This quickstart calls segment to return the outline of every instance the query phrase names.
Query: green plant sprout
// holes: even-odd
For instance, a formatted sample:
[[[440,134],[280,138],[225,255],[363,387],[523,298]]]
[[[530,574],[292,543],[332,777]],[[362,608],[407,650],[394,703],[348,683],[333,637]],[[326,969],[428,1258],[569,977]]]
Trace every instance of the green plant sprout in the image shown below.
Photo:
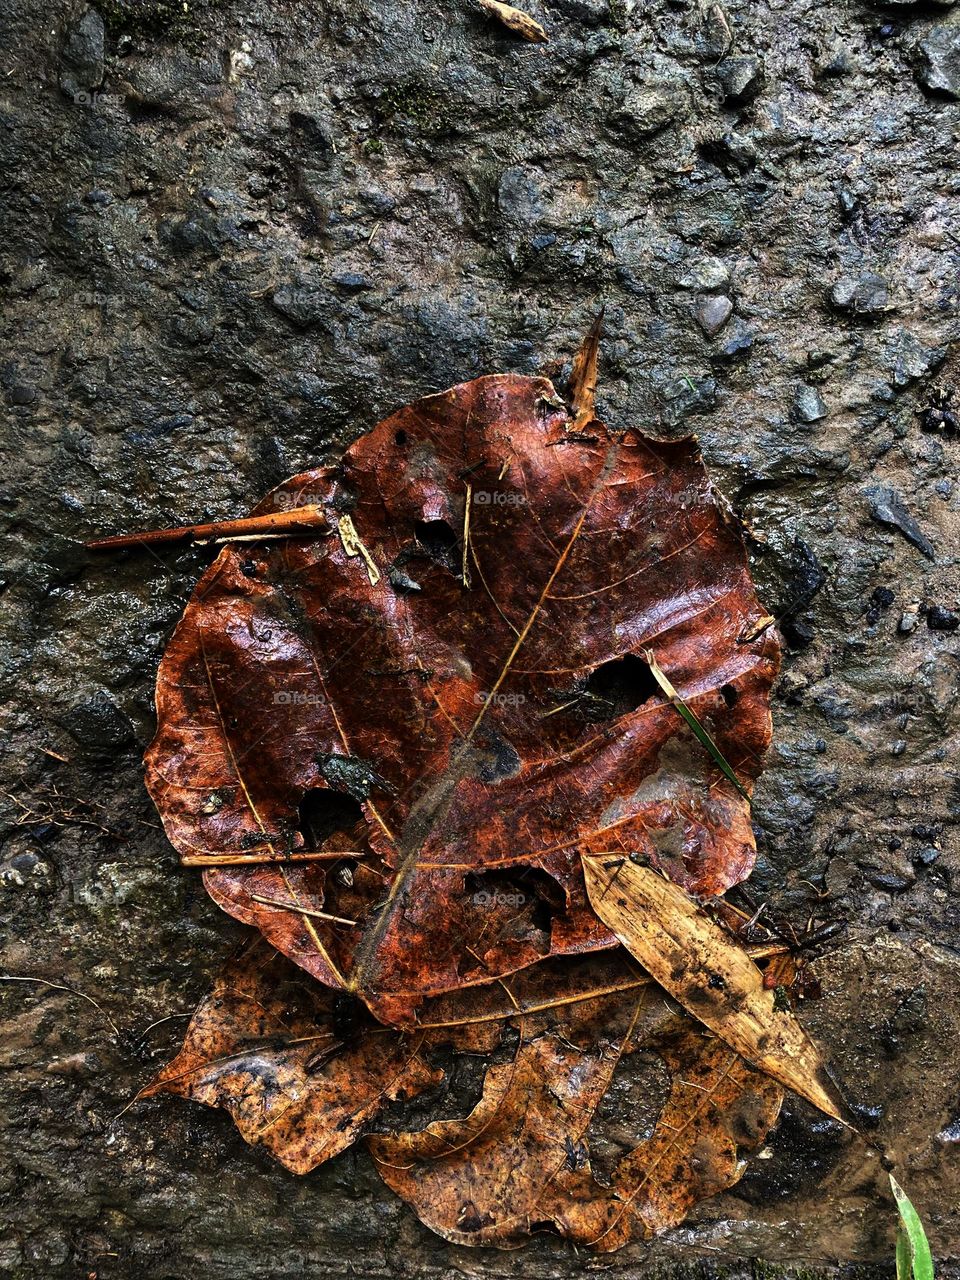
[[[896,1280],[934,1280],[933,1262],[930,1247],[920,1217],[906,1194],[891,1174],[890,1181],[900,1218],[896,1241]]]

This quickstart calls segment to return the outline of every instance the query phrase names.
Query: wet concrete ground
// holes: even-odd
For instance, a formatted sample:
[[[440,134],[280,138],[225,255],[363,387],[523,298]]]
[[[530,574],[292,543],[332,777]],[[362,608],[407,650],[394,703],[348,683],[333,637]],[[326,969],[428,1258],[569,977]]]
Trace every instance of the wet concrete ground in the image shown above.
[[[78,5],[29,1],[5,13],[0,139],[7,211],[0,261],[7,331],[0,365],[3,545],[3,972],[69,985],[98,1003],[34,983],[3,982],[1,1267],[15,1277],[500,1276],[551,1278],[583,1273],[766,1276],[835,1269],[890,1275],[894,1218],[879,1159],[796,1101],[741,1183],[660,1241],[596,1260],[545,1239],[516,1254],[462,1251],[435,1238],[381,1185],[364,1154],[350,1154],[300,1181],[241,1143],[226,1118],[170,1099],[118,1113],[177,1044],[189,1012],[240,934],[166,845],[142,786],[140,755],[152,732],[152,679],[166,640],[208,552],[92,559],[80,544],[94,533],[242,514],[275,482],[327,457],[402,402],[487,371],[562,372],[599,303],[608,308],[600,394],[608,421],[671,435],[697,431],[715,479],[755,529],[754,572],[790,646],[774,704],[775,744],[754,804],[760,857],[750,893],[793,922],[845,921],[818,965],[825,995],[803,1013],[829,1051],[872,1140],[892,1158],[924,1217],[944,1276],[960,1248],[957,918],[958,436],[950,388],[956,385],[960,24],[951,4],[564,0],[530,6],[552,35],[542,48],[520,43],[464,0],[440,6],[398,0]]]

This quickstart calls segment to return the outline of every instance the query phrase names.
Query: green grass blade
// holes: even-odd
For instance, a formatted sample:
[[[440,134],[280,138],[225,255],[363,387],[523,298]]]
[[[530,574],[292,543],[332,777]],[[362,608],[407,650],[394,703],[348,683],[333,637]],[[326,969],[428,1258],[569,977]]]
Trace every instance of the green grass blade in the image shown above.
[[[662,691],[691,729],[697,739],[708,752],[720,770],[749,804],[751,800],[750,794],[746,790],[712,738],[680,696],[657,662],[652,652],[648,650],[645,655],[650,670]]]
[[[906,1237],[910,1260],[913,1280],[934,1280],[933,1260],[924,1229],[918,1214],[911,1202],[891,1174],[890,1181],[902,1225],[902,1235]],[[900,1243],[898,1239],[897,1254],[897,1266],[898,1280],[900,1275]]]
[[[909,1241],[905,1231],[901,1228],[897,1230],[896,1243],[896,1280],[911,1280],[911,1274],[912,1262]]]

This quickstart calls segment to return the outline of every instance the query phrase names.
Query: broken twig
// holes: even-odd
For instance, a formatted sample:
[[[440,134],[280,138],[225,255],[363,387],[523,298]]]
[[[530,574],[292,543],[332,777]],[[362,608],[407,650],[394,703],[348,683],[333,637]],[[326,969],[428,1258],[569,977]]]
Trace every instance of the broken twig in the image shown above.
[[[315,505],[305,505],[290,510],[232,520],[190,525],[112,536],[87,542],[86,546],[92,550],[106,550],[184,541],[221,541],[235,538],[284,535],[293,536],[328,528],[328,522],[322,507]]]
[[[481,8],[490,15],[495,17],[509,29],[528,41],[534,43],[543,43],[548,41],[548,35],[544,28],[525,12],[510,5],[502,3],[497,0],[477,0]]]

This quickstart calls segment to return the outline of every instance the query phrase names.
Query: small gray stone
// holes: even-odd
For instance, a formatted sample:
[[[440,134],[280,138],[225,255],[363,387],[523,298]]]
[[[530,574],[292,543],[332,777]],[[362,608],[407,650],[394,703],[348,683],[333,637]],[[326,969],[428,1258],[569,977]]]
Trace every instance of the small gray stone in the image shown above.
[[[925,377],[942,362],[946,355],[946,347],[927,347],[917,338],[907,330],[901,328],[894,331],[894,338],[889,347],[887,366],[891,368],[893,385],[899,390],[906,388],[919,379]]]
[[[843,45],[836,45],[824,53],[817,63],[816,73],[819,78],[842,77],[848,75],[854,68],[854,64],[849,53]]]
[[[925,846],[915,854],[913,859],[914,863],[926,867],[930,866],[938,860],[940,856],[940,850],[933,846]]]
[[[730,276],[729,270],[721,260],[715,257],[704,257],[689,265],[677,282],[681,287],[701,291],[708,291],[720,288],[728,283]]]
[[[919,44],[920,67],[918,75],[919,83],[929,94],[954,100],[960,99],[960,23],[949,22],[930,29],[926,36]]]
[[[593,26],[609,20],[610,12],[609,0],[554,0],[553,7],[578,22]]]
[[[721,330],[731,316],[733,309],[733,304],[730,298],[725,295],[715,295],[705,297],[699,300],[695,313],[697,321],[706,336],[712,338]]]
[[[677,120],[687,118],[691,109],[690,97],[686,83],[680,80],[664,79],[648,82],[628,95],[617,110],[611,115],[610,123],[613,128],[629,138],[640,139],[652,135]]]
[[[10,387],[8,394],[8,400],[11,405],[23,406],[27,406],[33,403],[36,399],[36,390],[32,385],[23,383],[16,383]]]
[[[867,272],[858,277],[843,277],[834,284],[830,292],[830,300],[837,309],[866,317],[880,316],[887,308],[889,299],[889,289],[885,281],[875,273]]]
[[[274,292],[271,298],[273,307],[299,327],[305,329],[321,323],[330,310],[332,304],[330,294],[313,287],[304,287],[284,286]]]
[[[900,496],[889,486],[874,485],[867,488],[864,492],[869,501],[871,514],[878,523],[895,528],[914,546],[918,549],[929,559],[935,559],[935,549],[916,521],[906,508]]]
[[[114,751],[125,746],[132,741],[134,736],[133,727],[125,714],[120,710],[107,692],[100,690],[87,700],[77,703],[58,718],[59,722],[80,746],[83,754],[93,756]]]
[[[367,276],[361,273],[352,271],[346,271],[333,274],[331,278],[334,284],[349,292],[358,292],[372,289],[375,283]]]
[[[902,612],[898,625],[898,632],[902,634],[910,634],[917,628],[919,621],[919,602],[914,602]]]
[[[742,105],[755,98],[764,85],[765,79],[763,63],[758,57],[751,55],[726,58],[716,72],[721,85],[725,104]]]
[[[542,218],[544,211],[541,186],[535,174],[524,167],[514,166],[505,170],[500,179],[497,197],[497,203],[501,214],[509,223],[525,226],[535,225]]]
[[[694,45],[696,56],[703,61],[716,64],[730,51],[732,38],[729,24],[719,6],[710,5],[700,17],[702,25],[695,39]]]
[[[822,397],[817,389],[807,384],[800,384],[796,390],[793,407],[793,414],[796,420],[805,423],[814,423],[827,415],[827,407]]]
[[[743,358],[747,355],[753,346],[755,338],[754,330],[738,318],[734,317],[712,357],[713,361],[726,364],[730,364]]]
[[[97,88],[103,81],[105,33],[103,20],[96,10],[88,9],[69,31],[62,53],[62,68],[59,79],[60,86],[64,93],[71,97]]]

